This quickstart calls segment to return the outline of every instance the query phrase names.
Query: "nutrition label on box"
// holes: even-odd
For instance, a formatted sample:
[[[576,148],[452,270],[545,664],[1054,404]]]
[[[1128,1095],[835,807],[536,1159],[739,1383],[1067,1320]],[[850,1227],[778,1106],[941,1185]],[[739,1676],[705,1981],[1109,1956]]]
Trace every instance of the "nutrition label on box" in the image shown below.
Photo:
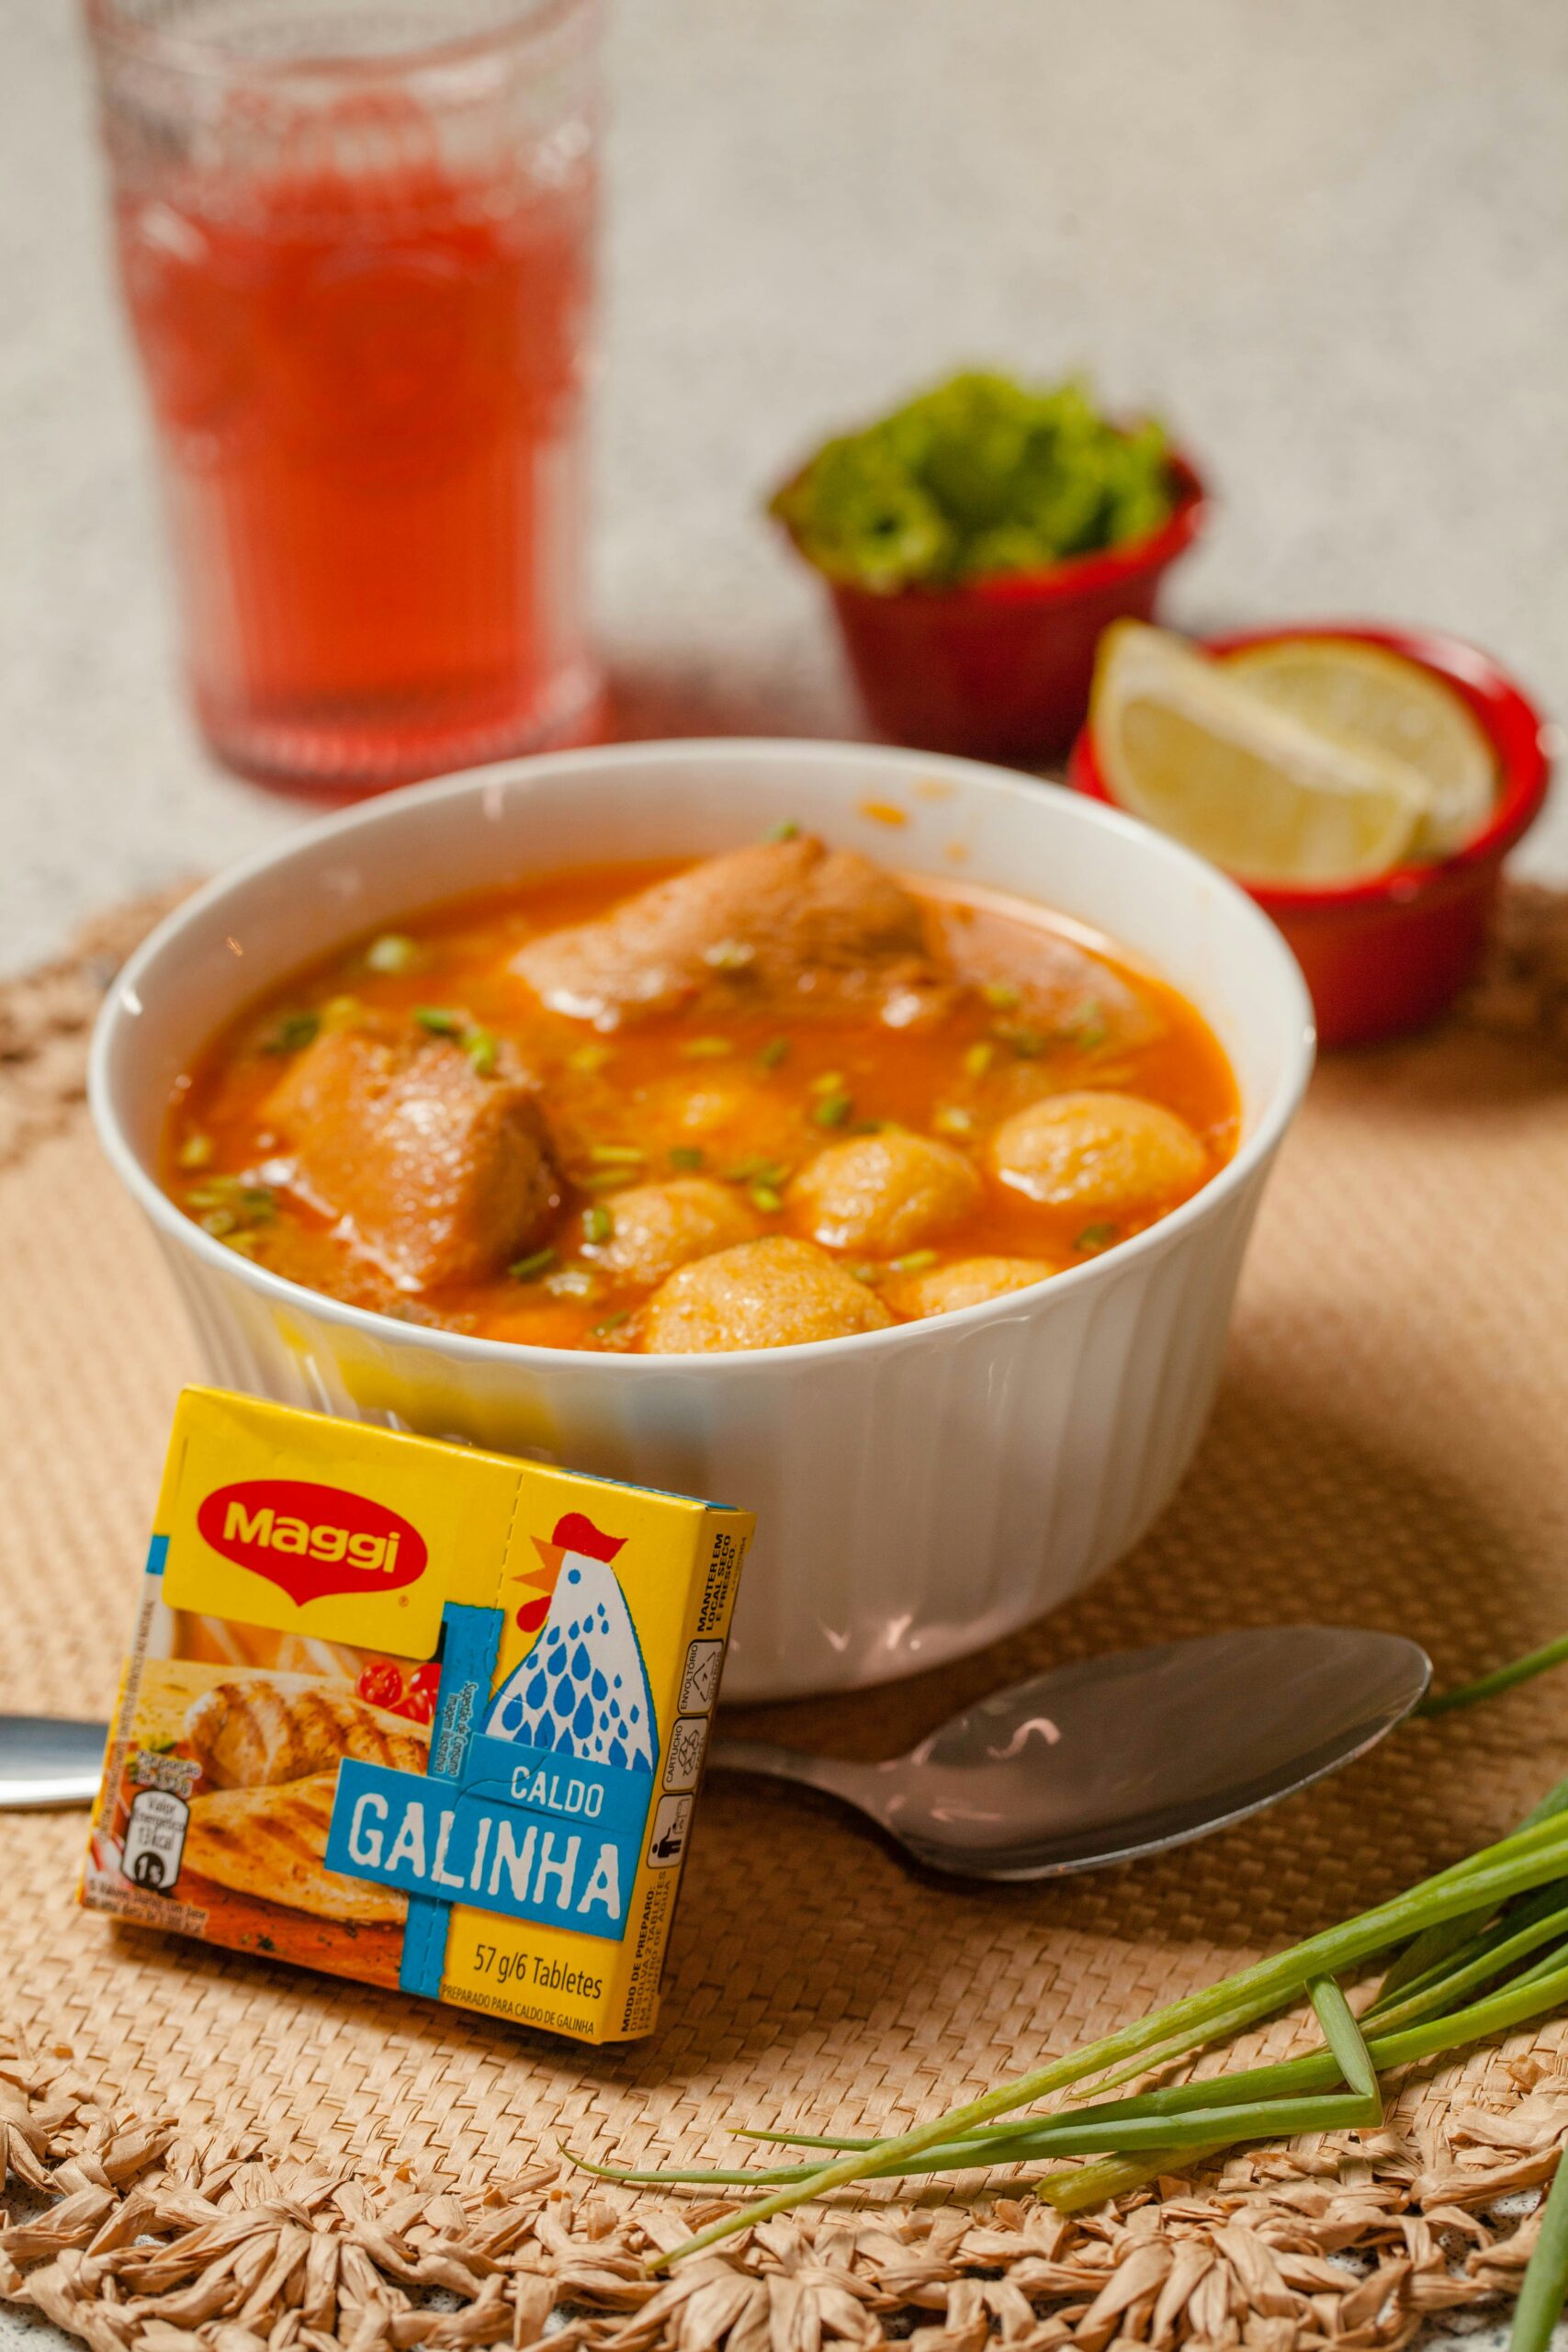
[[[173,1888],[177,1879],[190,1817],[187,1804],[167,1790],[143,1789],[131,1801],[124,1842],[122,1870],[135,1886],[152,1893]]]

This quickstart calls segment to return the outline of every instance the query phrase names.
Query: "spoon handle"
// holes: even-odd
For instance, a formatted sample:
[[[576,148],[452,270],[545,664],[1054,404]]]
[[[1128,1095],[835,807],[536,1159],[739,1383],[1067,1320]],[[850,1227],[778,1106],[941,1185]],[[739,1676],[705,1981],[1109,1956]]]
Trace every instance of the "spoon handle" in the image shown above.
[[[103,1773],[107,1728],[105,1724],[44,1717],[0,1715],[0,1810],[60,1809],[90,1805],[97,1794]]]
[[[713,1742],[709,1753],[709,1763],[720,1769],[776,1778],[810,1787],[853,1804],[860,1802],[858,1789],[850,1785],[864,1769],[831,1757],[810,1754],[771,1743],[721,1738]]]
[[[100,1785],[107,1728],[104,1724],[0,1714],[0,1810],[52,1809],[91,1805]],[[809,1755],[773,1744],[720,1739],[713,1744],[711,1761],[721,1768],[785,1779],[839,1796],[849,1795],[839,1776],[852,1772],[853,1766],[840,1767],[837,1759]]]

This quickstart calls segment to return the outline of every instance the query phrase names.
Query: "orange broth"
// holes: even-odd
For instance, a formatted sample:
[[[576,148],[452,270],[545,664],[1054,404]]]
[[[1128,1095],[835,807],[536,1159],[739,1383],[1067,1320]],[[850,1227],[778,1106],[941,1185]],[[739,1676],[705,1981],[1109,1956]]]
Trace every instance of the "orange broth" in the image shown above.
[[[755,1206],[759,1232],[807,1232],[784,1198],[788,1177],[820,1148],[874,1125],[908,1126],[980,1156],[989,1129],[1032,1100],[1074,1088],[1111,1089],[1162,1103],[1187,1120],[1206,1149],[1209,1177],[1234,1154],[1239,1125],[1236,1084],[1214,1035],[1181,994],[1078,926],[1017,899],[912,876],[900,877],[921,901],[936,936],[960,955],[1028,978],[1031,963],[1067,941],[1136,1022],[1107,1021],[1090,988],[1067,1027],[1031,1032],[1006,1003],[1009,983],[970,992],[931,1024],[906,1030],[829,1017],[662,1015],[606,1034],[544,1008],[507,966],[525,941],[593,917],[692,861],[666,860],[573,870],[408,918],[399,930],[419,948],[415,969],[372,970],[364,939],[277,988],[218,1036],[174,1091],[160,1172],[166,1192],[193,1216],[226,1221],[224,1179],[243,1178],[274,1199],[223,1237],[278,1274],[367,1308],[492,1340],[617,1351],[635,1347],[647,1286],[615,1281],[594,1266],[584,1219],[624,1186],[698,1172],[735,1183]],[[286,1039],[317,1020],[352,1022],[357,1007],[413,1017],[416,1008],[460,1008],[466,1022],[512,1043],[536,1078],[566,1184],[551,1230],[536,1238],[557,1254],[547,1271],[408,1294],[334,1237],[331,1223],[276,1182],[265,1103],[287,1067]],[[1038,1205],[987,1178],[980,1208],[919,1257],[922,1264],[994,1254],[1078,1263],[1170,1213],[1186,1193],[1110,1224]],[[884,1281],[889,1267],[842,1253],[865,1280]],[[822,1124],[821,1104],[849,1098],[834,1126]],[[592,1283],[586,1296],[556,1288],[563,1275]]]

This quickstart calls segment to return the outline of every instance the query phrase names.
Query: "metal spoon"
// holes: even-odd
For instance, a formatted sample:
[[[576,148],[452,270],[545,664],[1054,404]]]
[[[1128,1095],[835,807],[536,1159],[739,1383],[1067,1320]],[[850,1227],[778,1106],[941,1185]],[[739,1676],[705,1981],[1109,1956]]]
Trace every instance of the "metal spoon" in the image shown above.
[[[1221,1634],[1076,1663],[996,1693],[949,1719],[907,1755],[868,1766],[764,1744],[720,1739],[710,1749],[715,1766],[789,1780],[833,1795],[860,1809],[926,1866],[964,1876],[1022,1881],[1087,1870],[1180,1845],[1262,1809],[1364,1752],[1393,1728],[1425,1695],[1431,1669],[1424,1651],[1404,1638],[1352,1629],[1284,1627]],[[0,1807],[54,1807],[90,1803],[100,1781],[106,1731],[101,1724],[0,1716]]]
[[[1102,1867],[1183,1844],[1265,1808],[1367,1751],[1408,1714],[1425,1694],[1432,1670],[1425,1652],[1406,1638],[1355,1629],[1280,1627],[1209,1636],[1074,1663],[993,1694],[948,1719],[908,1754],[871,1766],[760,1743],[717,1740],[710,1752],[714,1765],[798,1781],[856,1806],[926,1866],[957,1875],[1013,1881],[1049,1877]]]
[[[0,1715],[0,1810],[61,1809],[92,1804],[103,1778],[107,1726],[98,1723],[44,1716]]]

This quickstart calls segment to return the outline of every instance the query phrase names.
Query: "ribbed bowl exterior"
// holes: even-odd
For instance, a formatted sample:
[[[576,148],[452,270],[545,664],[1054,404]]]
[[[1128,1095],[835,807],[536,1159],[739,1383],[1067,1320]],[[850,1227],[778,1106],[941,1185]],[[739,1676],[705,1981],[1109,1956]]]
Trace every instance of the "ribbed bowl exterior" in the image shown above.
[[[412,792],[311,831],[217,886],[163,926],[118,983],[94,1046],[94,1109],[111,1160],[152,1222],[215,1383],[309,1408],[454,1439],[754,1510],[759,1532],[743,1581],[724,1690],[730,1701],[851,1689],[905,1675],[975,1649],[1062,1602],[1126,1550],[1168,1501],[1189,1463],[1213,1400],[1244,1248],[1266,1176],[1311,1064],[1305,991],[1283,943],[1240,892],[1171,844],[1084,800],[963,763],[843,745],[637,745],[550,757]],[[169,1204],[155,1183],[157,1134],[172,1080],[217,1024],[299,963],[422,903],[604,852],[630,855],[755,837],[781,810],[886,854],[860,796],[886,804],[904,783],[915,811],[898,864],[938,872],[954,840],[972,843],[976,881],[1019,889],[1124,940],[1198,999],[1229,1049],[1242,1091],[1244,1138],[1235,1160],[1171,1218],[1092,1263],[986,1306],[848,1340],[730,1356],[608,1357],[480,1341],[355,1309],[286,1283],[213,1241]]]
[[[961,1656],[1053,1609],[1124,1553],[1166,1504],[1186,1468],[1213,1400],[1235,1281],[1264,1170],[1213,1218],[1094,1284],[1052,1296],[1050,1287],[979,1325],[933,1322],[918,1350],[823,1355],[804,1365],[790,1352],[727,1369],[722,1359],[664,1363],[659,1383],[608,1385],[566,1355],[544,1375],[483,1362],[455,1368],[435,1334],[379,1324],[372,1336],[304,1306],[278,1314],[233,1277],[165,1241],[165,1254],[216,1383],[290,1404],[560,1463],[617,1480],[743,1503],[759,1516],[733,1630],[724,1692],[729,1701],[780,1698],[873,1684]]]

